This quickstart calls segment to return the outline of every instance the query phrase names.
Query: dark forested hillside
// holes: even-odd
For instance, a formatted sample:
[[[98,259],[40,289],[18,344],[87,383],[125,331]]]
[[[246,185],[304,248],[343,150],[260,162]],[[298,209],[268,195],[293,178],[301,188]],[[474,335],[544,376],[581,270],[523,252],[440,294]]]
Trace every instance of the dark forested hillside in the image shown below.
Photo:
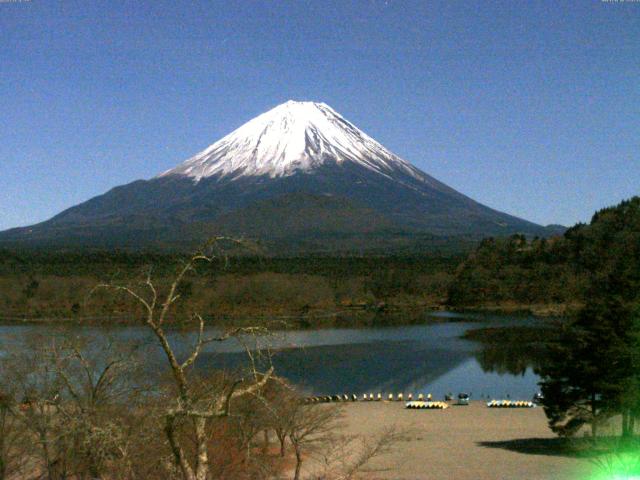
[[[244,256],[202,265],[185,281],[181,295],[183,300],[178,315],[194,311],[207,315],[238,317],[242,316],[307,315],[324,316],[343,311],[378,311],[382,309],[394,310],[418,307],[433,307],[444,303],[448,287],[456,267],[464,257],[425,254],[409,256],[366,257],[315,257],[283,258]],[[111,281],[133,283],[143,281],[150,268],[153,277],[162,287],[175,275],[176,269],[188,258],[177,254],[114,252],[61,252],[0,250],[0,317],[18,320],[22,318],[123,318],[131,314],[131,306],[122,298],[100,292],[89,294],[98,283]]]
[[[630,299],[640,287],[640,197],[635,197],[616,206],[596,212],[590,224],[578,224],[559,237],[530,239],[520,235],[483,241],[468,255],[426,253],[413,255],[342,257],[307,256],[282,258],[254,256],[234,257],[227,266],[220,262],[204,266],[190,278],[183,293],[185,310],[223,316],[324,314],[353,308],[370,309],[415,309],[447,306],[455,308],[493,308],[501,310],[531,310],[535,313],[563,313],[583,305],[594,290],[615,289],[617,295]],[[130,307],[115,297],[88,295],[97,283],[114,279],[118,281],[139,281],[152,266],[154,278],[161,282],[169,280],[186,257],[180,254],[97,251],[54,252],[33,250],[18,251],[0,250],[0,317],[51,317],[124,316]]]
[[[562,304],[577,305],[582,304],[593,288],[600,288],[599,279],[618,279],[620,284],[625,286],[618,294],[630,296],[640,287],[640,197],[634,197],[615,206],[603,209],[595,213],[589,224],[578,224],[567,230],[562,237],[528,240],[519,234],[505,239],[485,239],[478,247],[459,267],[449,290],[449,304],[457,306],[498,306],[508,304]]]

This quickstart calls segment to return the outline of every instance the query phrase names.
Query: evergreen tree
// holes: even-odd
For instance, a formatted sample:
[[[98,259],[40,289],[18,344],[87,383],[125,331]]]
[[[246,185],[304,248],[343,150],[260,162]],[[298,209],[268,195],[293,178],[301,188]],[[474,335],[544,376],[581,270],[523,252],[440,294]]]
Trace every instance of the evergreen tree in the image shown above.
[[[590,299],[561,337],[560,341],[551,348],[551,355],[540,370],[542,391],[545,397],[544,405],[551,429],[562,435],[572,435],[584,424],[590,423],[593,437],[597,435],[597,425],[602,420],[619,414],[622,419],[622,436],[629,436],[633,434],[635,419],[640,413],[640,315],[637,301],[628,302],[617,276],[615,281],[596,282]]]

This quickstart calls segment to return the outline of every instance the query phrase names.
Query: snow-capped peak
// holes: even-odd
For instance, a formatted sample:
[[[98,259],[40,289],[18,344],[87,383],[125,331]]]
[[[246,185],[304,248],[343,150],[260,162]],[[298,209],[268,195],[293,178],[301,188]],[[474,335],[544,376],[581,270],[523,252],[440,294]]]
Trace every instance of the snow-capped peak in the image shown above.
[[[178,175],[191,177],[196,181],[216,175],[233,179],[245,176],[259,176],[266,175],[272,178],[292,175],[298,171],[307,172],[326,162],[353,162],[386,176],[391,176],[393,171],[401,170],[405,173],[417,178],[423,178],[423,174],[407,162],[399,158],[345,119],[325,103],[288,101],[256,117],[175,168],[164,172],[159,176]]]

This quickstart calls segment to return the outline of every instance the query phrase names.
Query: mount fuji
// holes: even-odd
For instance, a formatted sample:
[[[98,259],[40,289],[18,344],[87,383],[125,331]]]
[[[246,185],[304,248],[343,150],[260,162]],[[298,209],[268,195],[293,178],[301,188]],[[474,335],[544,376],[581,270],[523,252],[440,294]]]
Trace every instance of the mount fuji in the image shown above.
[[[222,234],[260,239],[272,252],[285,253],[367,250],[374,251],[406,250],[426,245],[443,244],[453,239],[474,239],[518,233],[543,236],[558,232],[555,228],[541,226],[487,207],[452,189],[391,152],[324,103],[288,101],[256,117],[178,166],[148,180],[140,180],[118,187],[62,212],[49,220],[29,227],[11,229],[0,233],[0,245],[81,246],[103,248],[192,248],[210,236]]]

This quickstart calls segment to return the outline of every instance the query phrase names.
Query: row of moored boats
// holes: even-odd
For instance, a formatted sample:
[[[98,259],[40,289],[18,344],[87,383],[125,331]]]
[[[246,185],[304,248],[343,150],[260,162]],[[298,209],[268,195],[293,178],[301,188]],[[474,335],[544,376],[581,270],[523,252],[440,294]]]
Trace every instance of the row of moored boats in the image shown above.
[[[402,393],[395,395],[391,393],[385,396],[381,393],[374,394],[370,393],[359,396],[355,394],[329,395],[313,396],[304,398],[304,403],[321,403],[340,402],[375,401],[413,401],[414,397],[412,393],[407,394],[406,396]],[[425,395],[421,393],[414,398],[419,401],[423,401],[432,402],[432,395],[430,394]]]
[[[402,392],[396,395],[390,394],[383,396],[381,392],[376,395],[372,394],[363,394],[361,397],[355,394],[327,395],[306,397],[303,402],[307,404],[318,403],[345,402],[372,401],[406,401],[405,407],[411,409],[445,409],[450,406],[449,402],[453,400],[452,395],[447,395],[444,401],[434,401],[431,394],[425,395],[421,393],[414,399],[413,394],[409,393],[406,398]],[[534,408],[539,402],[537,396],[534,401],[514,400],[491,400],[486,405],[490,408]],[[469,395],[464,393],[458,394],[457,405],[468,405],[469,401]]]
[[[536,407],[536,403],[532,401],[510,400],[492,400],[487,403],[487,407],[492,408],[532,408]]]

